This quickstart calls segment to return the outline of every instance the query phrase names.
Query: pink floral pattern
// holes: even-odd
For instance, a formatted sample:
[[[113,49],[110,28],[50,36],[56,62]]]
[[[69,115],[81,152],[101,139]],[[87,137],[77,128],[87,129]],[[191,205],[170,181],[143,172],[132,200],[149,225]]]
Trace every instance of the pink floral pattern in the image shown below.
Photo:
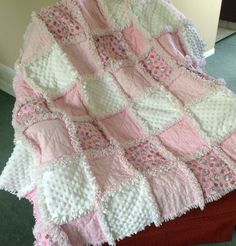
[[[81,146],[83,150],[94,149],[98,149],[102,148],[107,147],[109,146],[109,142],[106,138],[104,134],[98,127],[95,123],[85,122],[78,122],[76,123],[77,131],[77,136],[81,142]]]
[[[125,152],[127,158],[129,162],[133,164],[136,169],[143,172],[154,169],[162,164],[166,164],[166,158],[162,157],[157,148],[153,143],[147,140],[148,141],[143,142],[131,147],[127,148]]]
[[[152,49],[149,53],[147,57],[143,60],[141,62],[144,67],[150,74],[154,79],[158,81],[162,81],[170,75],[172,70],[170,66],[160,57],[154,49]]]
[[[19,123],[23,122],[34,116],[36,114],[38,114],[50,112],[48,108],[45,100],[43,99],[35,99],[21,106],[17,113],[17,117],[16,118],[18,122]]]
[[[123,41],[114,35],[107,35],[103,36],[97,37],[95,39],[95,43],[96,47],[101,59],[104,66],[108,65],[108,63],[112,60],[117,60],[126,59],[127,57],[127,55],[123,44],[122,46]]]
[[[80,25],[77,20],[77,18],[70,13],[68,8],[64,5],[62,4],[58,4],[58,5],[50,7],[47,8],[40,11],[39,15],[41,18],[45,23],[49,31],[53,34],[55,38],[61,40],[59,39],[67,38],[73,36],[79,35],[80,34],[82,30]]]
[[[224,161],[217,156],[214,152],[211,152],[206,155],[200,158],[189,163],[188,164],[189,166],[196,176],[201,185],[203,192],[205,198],[208,199],[217,195],[222,195],[226,192],[232,189],[232,187],[235,187],[236,181],[235,175],[234,173]]]

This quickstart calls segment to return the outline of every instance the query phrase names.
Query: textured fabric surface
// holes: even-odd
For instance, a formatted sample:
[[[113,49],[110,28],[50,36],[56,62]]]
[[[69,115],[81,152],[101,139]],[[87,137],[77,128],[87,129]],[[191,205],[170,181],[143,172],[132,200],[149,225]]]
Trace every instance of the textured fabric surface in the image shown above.
[[[218,199],[235,189],[235,161],[233,152],[235,128],[235,110],[236,96],[218,81],[202,72],[202,44],[194,28],[182,14],[177,11],[169,1],[159,0],[143,2],[137,1],[102,1],[64,0],[58,4],[33,14],[32,23],[26,34],[23,53],[16,64],[17,74],[14,83],[16,94],[16,102],[13,114],[13,124],[16,134],[16,143],[21,140],[23,144],[16,148],[1,176],[1,188],[25,197],[33,203],[36,220],[34,231],[35,245],[79,246],[89,244],[98,245],[107,241],[111,246],[115,241],[137,233],[152,223],[159,227],[162,221],[172,220],[195,207],[203,209],[205,204]],[[17,161],[17,170],[12,167],[15,160],[21,158],[25,161]],[[39,43],[35,37],[36,33],[41,38]],[[163,40],[167,40],[166,46]],[[97,237],[93,236],[97,231]]]

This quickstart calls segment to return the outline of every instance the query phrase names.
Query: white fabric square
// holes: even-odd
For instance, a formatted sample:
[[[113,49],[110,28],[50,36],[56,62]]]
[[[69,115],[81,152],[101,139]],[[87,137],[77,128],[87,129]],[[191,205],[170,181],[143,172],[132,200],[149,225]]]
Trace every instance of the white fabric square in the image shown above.
[[[85,103],[92,115],[97,116],[103,116],[116,113],[126,106],[127,102],[125,97],[116,83],[113,76],[109,74],[103,74],[105,75],[90,77],[86,78],[82,85],[84,95]]]
[[[181,117],[182,113],[178,105],[174,101],[172,95],[168,92],[162,87],[158,88],[155,88],[135,103],[133,104],[132,108],[135,115],[140,122],[142,124],[147,127],[150,132],[155,132],[163,130],[166,127],[173,123]]]
[[[94,181],[94,177],[92,177],[85,162],[85,158],[80,156],[64,158],[53,162],[49,162],[46,168],[42,170],[40,177],[38,177],[38,186],[39,190],[38,194],[39,198],[39,206],[42,216],[45,221],[51,221],[62,224],[76,218],[80,217],[90,211],[94,208],[96,192],[96,187]]]
[[[145,1],[135,0],[131,0],[131,4],[133,12],[138,21],[139,25],[140,25],[147,31],[152,35],[156,36],[160,35],[163,31],[167,31],[172,30],[178,26],[180,22],[179,15],[180,15],[174,7],[170,5],[167,1],[159,0],[149,0]]]
[[[160,220],[159,213],[156,205],[154,201],[150,195],[150,191],[145,180],[143,179],[138,179],[131,183],[127,183],[122,186],[116,191],[106,195],[103,199],[104,216],[109,228],[112,235],[115,240],[123,239],[124,237],[129,236],[142,230],[148,225],[152,223],[159,224]]]
[[[219,90],[207,97],[199,103],[196,104],[190,107],[190,110],[195,114],[196,118],[200,123],[202,128],[208,133],[208,135],[214,139],[224,138],[228,134],[233,131],[236,127],[236,95],[232,92],[226,88]]]
[[[18,197],[22,197],[28,193],[29,192],[30,192],[33,187],[33,183],[31,177],[33,165],[34,167],[36,160],[33,152],[29,149],[19,140],[17,140],[13,151],[0,177],[0,189],[3,189],[17,195]]]
[[[56,96],[60,95],[64,91],[72,84],[76,82],[77,75],[77,71],[73,67],[66,56],[59,47],[55,44],[46,52],[41,56],[36,58],[25,65],[25,69],[26,75],[29,79],[43,90],[47,90],[52,96]]]

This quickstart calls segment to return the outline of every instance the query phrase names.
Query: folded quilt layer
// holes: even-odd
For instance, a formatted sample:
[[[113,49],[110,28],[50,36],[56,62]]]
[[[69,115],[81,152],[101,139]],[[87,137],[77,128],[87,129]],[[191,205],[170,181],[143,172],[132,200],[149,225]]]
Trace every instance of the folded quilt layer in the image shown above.
[[[205,204],[217,200],[236,188],[236,95],[226,88],[223,80],[213,78],[204,72],[204,45],[192,23],[167,0],[63,0],[54,6],[47,7],[32,15],[32,19],[24,36],[24,45],[16,65],[16,75],[14,81],[16,100],[13,116],[13,124],[15,131],[15,147],[0,178],[0,188],[15,194],[20,198],[26,198],[33,204],[35,223],[34,231],[35,245],[64,246],[100,245],[106,242],[110,245],[114,245],[116,241],[139,232],[152,223],[159,227],[165,221],[174,219],[191,209],[199,207],[204,210]]]

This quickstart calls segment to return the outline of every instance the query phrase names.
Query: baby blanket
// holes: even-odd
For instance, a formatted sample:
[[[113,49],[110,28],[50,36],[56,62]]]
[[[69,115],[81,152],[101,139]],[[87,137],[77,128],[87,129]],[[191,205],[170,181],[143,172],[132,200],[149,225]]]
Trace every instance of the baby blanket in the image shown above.
[[[32,20],[28,27],[24,37],[24,45],[15,67],[14,89],[16,94],[16,101],[13,113],[13,124],[15,131],[15,147],[0,178],[0,188],[15,194],[20,198],[26,198],[33,204],[35,223],[33,231],[35,238],[35,246],[68,246],[101,245],[106,242],[110,245],[114,245],[116,241],[139,232],[152,223],[158,227],[164,222],[180,216],[193,208],[199,207],[204,210],[204,204],[217,200],[236,188],[236,95],[224,86],[224,80],[212,78],[204,72],[203,44],[192,23],[167,0],[63,0],[54,6],[47,7],[32,15]]]

